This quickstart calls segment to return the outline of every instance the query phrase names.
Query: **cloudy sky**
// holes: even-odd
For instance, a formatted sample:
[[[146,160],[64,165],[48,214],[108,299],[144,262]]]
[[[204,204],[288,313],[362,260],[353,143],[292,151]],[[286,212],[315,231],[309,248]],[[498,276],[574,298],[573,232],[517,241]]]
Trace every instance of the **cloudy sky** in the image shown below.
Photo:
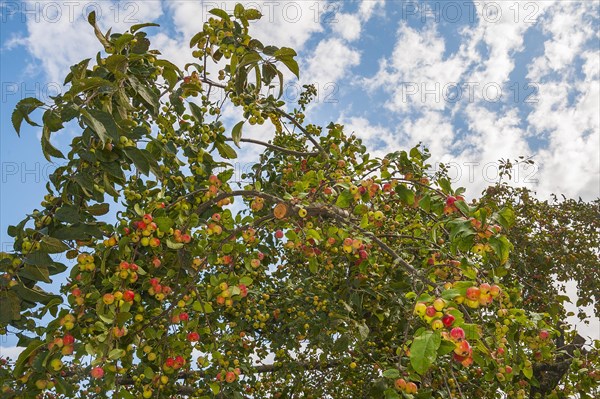
[[[431,149],[433,165],[446,162],[457,185],[466,186],[473,197],[497,179],[498,159],[530,157],[537,163],[532,167],[518,166],[514,172],[514,183],[531,187],[541,198],[555,192],[588,200],[600,197],[600,106],[599,1],[387,1],[375,0],[353,1],[248,1],[247,6],[259,9],[265,17],[252,25],[252,33],[264,43],[292,47],[300,54],[301,82],[290,80],[283,95],[288,102],[296,101],[301,84],[314,83],[319,90],[316,105],[310,109],[309,120],[325,125],[334,120],[364,139],[374,154],[409,148],[421,141]],[[0,147],[2,190],[0,194],[0,241],[7,247],[6,227],[37,206],[44,192],[43,185],[55,166],[43,160],[36,130],[26,129],[18,140],[10,125],[10,112],[18,100],[32,95],[42,99],[63,91],[62,82],[69,66],[82,59],[95,56],[100,47],[84,16],[95,9],[102,30],[122,31],[130,25],[150,21],[161,23],[161,27],[148,30],[154,47],[181,66],[192,60],[187,44],[214,6],[233,11],[233,1],[121,1],[43,1],[31,2],[9,1],[0,3],[0,42],[2,97]],[[59,147],[67,146],[75,132],[68,129],[52,137]],[[237,113],[229,109],[225,121],[236,122]],[[246,150],[242,159],[251,159],[253,150]],[[585,330],[599,335],[597,324]],[[266,134],[256,130],[247,134]]]

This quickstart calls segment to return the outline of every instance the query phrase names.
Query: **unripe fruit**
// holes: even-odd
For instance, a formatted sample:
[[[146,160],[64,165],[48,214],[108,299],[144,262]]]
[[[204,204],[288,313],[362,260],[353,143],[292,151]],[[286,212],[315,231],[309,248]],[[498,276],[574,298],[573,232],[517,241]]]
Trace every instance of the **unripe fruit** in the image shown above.
[[[408,383],[407,383],[405,392],[408,394],[412,394],[417,393],[417,387],[415,383],[411,382],[410,382]]]
[[[446,306],[446,302],[445,300],[441,298],[437,298],[433,303],[433,307],[434,307],[436,311],[442,311]]]
[[[115,298],[113,294],[108,293],[103,295],[103,301],[106,305],[110,305],[113,303],[114,303]]]
[[[415,305],[414,313],[421,317],[423,317],[426,313],[426,311],[427,307],[425,303],[421,302],[420,302]]]
[[[432,329],[435,331],[441,330],[444,326],[443,321],[439,319],[435,319],[431,324]]]

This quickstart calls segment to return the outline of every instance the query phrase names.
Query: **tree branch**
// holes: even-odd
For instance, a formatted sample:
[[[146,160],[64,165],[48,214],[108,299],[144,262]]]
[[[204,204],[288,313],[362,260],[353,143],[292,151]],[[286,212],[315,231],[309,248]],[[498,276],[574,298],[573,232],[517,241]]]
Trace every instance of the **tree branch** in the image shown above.
[[[238,141],[251,143],[261,145],[279,152],[290,155],[305,157],[312,156],[317,156],[320,152],[305,152],[288,149],[275,145],[265,142],[257,140],[245,138],[242,138]],[[233,138],[226,138],[226,141],[233,141]]]

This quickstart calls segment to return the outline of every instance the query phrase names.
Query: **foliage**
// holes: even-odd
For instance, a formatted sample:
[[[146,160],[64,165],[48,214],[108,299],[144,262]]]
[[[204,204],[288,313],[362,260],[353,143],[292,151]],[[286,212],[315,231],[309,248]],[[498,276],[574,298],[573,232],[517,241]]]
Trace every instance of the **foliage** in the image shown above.
[[[551,316],[523,306],[519,281],[505,279],[513,246],[504,233],[516,220],[514,210],[488,201],[465,203],[462,189],[453,189],[447,176],[430,172],[428,151],[418,147],[389,154],[381,159],[371,157],[359,139],[343,132],[343,126],[333,123],[324,127],[304,123],[306,107],[316,92],[309,86],[290,113],[279,96],[262,94],[265,88],[282,88],[282,66],[299,75],[294,50],[265,45],[248,35],[249,21],[261,16],[237,4],[233,16],[219,9],[190,43],[197,61],[181,70],[152,49],[141,24],[122,34],[103,34],[91,13],[89,19],[103,48],[92,67],[89,59],[73,66],[65,81],[70,89],[47,105],[31,98],[19,102],[11,119],[18,133],[23,122],[38,127],[31,114],[42,108],[42,148],[46,157],[67,159],[52,175],[42,206],[8,231],[15,239],[14,252],[1,254],[0,324],[18,332],[24,353],[0,369],[4,397],[146,397],[251,398],[292,397],[321,398],[476,397],[526,397],[528,388],[540,385],[533,364],[551,364],[560,354],[552,339],[560,335]],[[260,160],[243,178],[249,184],[237,185],[234,176],[235,146],[264,145]],[[591,362],[588,371],[570,372],[568,390],[588,396],[599,383]],[[66,156],[51,144],[50,137],[70,122],[81,129]],[[228,129],[220,116],[227,103],[242,109],[244,120]],[[276,134],[270,143],[243,137],[245,122]],[[46,293],[38,285],[61,273],[69,273],[60,293]],[[218,79],[212,80],[210,62],[218,65]],[[64,264],[57,260],[63,253],[71,262]]]

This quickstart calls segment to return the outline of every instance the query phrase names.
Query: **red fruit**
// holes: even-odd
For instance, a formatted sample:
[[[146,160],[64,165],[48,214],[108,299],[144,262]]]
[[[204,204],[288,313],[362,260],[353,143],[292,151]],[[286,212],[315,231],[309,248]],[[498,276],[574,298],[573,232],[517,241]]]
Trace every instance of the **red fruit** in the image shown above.
[[[150,280],[150,284],[153,286],[155,286],[159,284],[159,280],[156,278],[151,278]]]
[[[185,359],[181,356],[177,356],[175,359],[175,360],[176,365],[180,365],[178,366],[180,367],[185,364]]]
[[[363,250],[360,250],[358,254],[359,254],[360,259],[365,259],[369,256],[368,255],[367,251]]]
[[[168,358],[167,358],[164,365],[166,366],[164,367],[169,367],[173,368],[175,364],[175,359],[174,359],[170,357]]]
[[[412,394],[417,393],[417,387],[415,383],[411,382],[410,382],[408,383],[407,383],[405,392],[408,394]]]
[[[455,320],[455,318],[453,315],[447,314],[442,317],[442,321],[445,327],[448,328],[452,326]]]
[[[479,287],[481,294],[486,294],[490,292],[491,288],[490,284],[486,283],[481,283]]]
[[[153,219],[152,215],[148,214],[146,214],[142,217],[142,221],[146,224],[147,224],[151,223]]]
[[[466,292],[466,295],[468,299],[473,300],[478,300],[481,292],[479,288],[477,287],[469,287]]]
[[[361,185],[358,189],[359,193],[362,195],[366,192],[366,188],[362,186]]]
[[[72,335],[68,334],[66,334],[63,338],[63,344],[66,345],[70,345],[74,343],[74,337]]]
[[[71,293],[73,296],[78,297],[81,295],[81,290],[78,288],[74,288]]]
[[[460,327],[454,327],[450,332],[450,336],[452,340],[459,342],[465,339],[465,334],[464,330]]]
[[[188,234],[184,234],[181,236],[182,242],[187,243],[189,243],[191,240],[191,236]]]
[[[126,290],[123,294],[123,300],[127,302],[131,302],[134,300],[135,294],[132,290]]]
[[[446,205],[449,206],[453,206],[457,199],[458,198],[456,198],[452,196],[448,196],[446,199]]]
[[[389,192],[391,189],[391,185],[390,183],[387,183],[383,184],[382,188],[384,192]]]
[[[426,309],[426,315],[430,317],[434,317],[437,311],[436,310],[433,306],[428,306]]]
[[[246,297],[248,292],[246,285],[242,284],[241,283],[238,287],[240,290],[240,296],[242,297]]]
[[[136,271],[139,269],[138,265],[134,263],[131,263],[130,265],[130,269],[135,272]]]
[[[226,373],[225,380],[226,382],[231,383],[235,381],[237,377],[235,373],[231,371],[229,371]]]
[[[549,335],[548,331],[546,330],[541,330],[539,333],[539,338],[543,340],[544,340],[548,339]]]
[[[193,342],[195,342],[199,340],[199,334],[196,332],[189,332],[187,336],[188,341]]]
[[[403,378],[400,378],[395,380],[395,385],[396,389],[405,391],[407,383],[406,382]]]
[[[184,312],[179,315],[179,319],[182,321],[187,321],[189,320],[189,316],[187,312]]]
[[[137,227],[139,230],[143,230],[146,229],[147,225],[143,222],[141,221],[137,223]]]
[[[468,342],[469,341],[464,340],[464,341],[459,342],[454,350],[454,354],[464,357],[469,357],[472,352],[472,350]]]
[[[281,230],[277,230],[275,233],[275,237],[278,239],[282,239],[284,235],[283,231]]]
[[[161,265],[161,260],[157,258],[154,258],[152,261],[153,266],[156,268],[160,267]]]
[[[505,367],[506,374],[508,374],[512,373],[512,367],[508,366]]]
[[[90,373],[92,377],[98,379],[103,377],[104,375],[104,371],[102,367],[94,367],[91,371]]]

